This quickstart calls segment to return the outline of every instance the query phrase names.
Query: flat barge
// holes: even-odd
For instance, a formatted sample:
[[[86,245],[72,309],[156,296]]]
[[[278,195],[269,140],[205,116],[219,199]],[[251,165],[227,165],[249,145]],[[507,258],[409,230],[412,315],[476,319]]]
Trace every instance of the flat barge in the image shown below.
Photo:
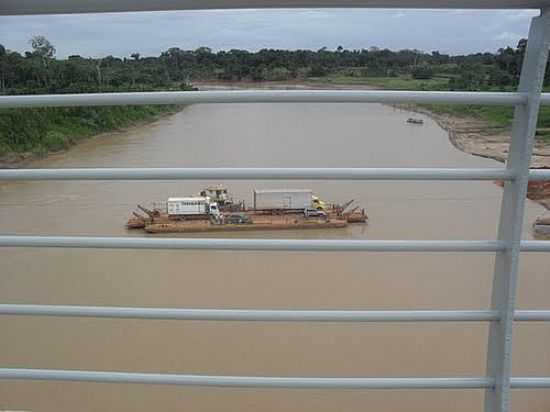
[[[220,225],[207,221],[185,222],[161,223],[152,224],[148,225],[144,228],[147,233],[191,233],[210,232],[233,231],[261,231],[284,230],[326,229],[333,229],[344,228],[348,226],[348,222],[344,220],[314,221],[307,221],[279,222],[275,221],[271,222],[254,222],[247,224],[226,224]]]
[[[139,211],[135,211],[125,226],[129,229],[139,229],[151,234],[174,233],[185,233],[251,231],[330,229],[342,229],[350,224],[367,222],[366,212],[358,207],[350,208],[353,202],[349,201],[342,205],[334,204],[327,204],[312,194],[311,190],[301,189],[267,190],[254,190],[254,206],[248,209],[243,202],[234,203],[229,197],[226,190],[222,185],[204,189],[197,196],[177,198],[170,198],[160,206],[156,204],[151,209],[138,205]]]

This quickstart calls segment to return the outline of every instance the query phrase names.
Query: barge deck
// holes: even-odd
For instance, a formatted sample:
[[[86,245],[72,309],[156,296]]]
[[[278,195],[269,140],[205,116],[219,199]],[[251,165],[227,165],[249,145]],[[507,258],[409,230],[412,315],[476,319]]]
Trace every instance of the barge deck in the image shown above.
[[[340,204],[327,204],[312,194],[311,190],[301,189],[267,190],[254,190],[254,207],[250,209],[245,206],[244,201],[234,202],[229,196],[226,188],[218,185],[209,187],[200,192],[198,196],[177,198],[169,198],[165,204],[160,206],[153,205],[151,209],[139,205],[125,225],[129,229],[141,229],[148,233],[186,233],[236,231],[262,231],[285,230],[328,229],[344,228],[353,223],[366,223],[368,218],[366,212],[358,206],[350,208],[354,200]]]
[[[182,222],[160,223],[155,223],[148,225],[144,228],[147,233],[192,233],[209,232],[232,231],[260,231],[283,230],[325,229],[345,228],[349,224],[344,220],[331,220],[327,221],[307,221],[285,222],[257,222],[245,224],[214,224],[208,221]]]

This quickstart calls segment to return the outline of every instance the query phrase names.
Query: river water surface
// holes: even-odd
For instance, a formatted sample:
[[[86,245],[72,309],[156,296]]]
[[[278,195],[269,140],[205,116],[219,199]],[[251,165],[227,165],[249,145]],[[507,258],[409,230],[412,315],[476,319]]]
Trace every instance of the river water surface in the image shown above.
[[[317,253],[2,249],[0,253],[0,302],[11,303],[74,304],[167,307],[298,309],[481,309],[489,306],[494,257],[492,253]],[[482,376],[485,372],[487,324],[375,324],[240,323],[12,317],[0,317],[0,366],[11,367],[234,375],[295,376]],[[215,104],[190,106],[153,124],[91,139],[66,152],[36,163],[35,167],[503,167],[498,162],[467,155],[452,147],[445,132],[427,117],[423,127],[405,124],[410,114],[377,104]],[[2,381],[0,385],[0,409],[44,411],[286,411],[315,412],[373,410],[382,411],[482,411],[483,391],[411,391],[211,389],[145,385]],[[312,188],[323,200],[345,201],[353,198],[368,210],[370,224],[329,231],[245,233],[246,237],[369,239],[494,239],[502,190],[491,182],[226,182],[236,199],[251,201],[252,188]],[[0,185],[1,233],[129,236],[123,225],[136,204],[164,200],[169,196],[194,193],[209,182],[21,182]],[[550,325],[541,323],[516,326],[513,374],[550,376]],[[550,309],[550,260],[547,254],[522,255],[518,302],[522,309]],[[512,393],[515,411],[550,411],[550,393],[541,390]],[[530,239],[529,225],[543,209],[528,200],[524,238]],[[214,237],[243,235],[216,233]]]

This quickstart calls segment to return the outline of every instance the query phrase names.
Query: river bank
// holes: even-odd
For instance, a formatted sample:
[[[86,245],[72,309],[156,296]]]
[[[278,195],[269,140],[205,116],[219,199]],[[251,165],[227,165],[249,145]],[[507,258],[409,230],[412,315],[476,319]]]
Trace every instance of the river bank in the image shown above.
[[[65,151],[77,144],[105,133],[139,127],[155,121],[160,118],[176,112],[182,108],[178,106],[161,105],[163,106],[137,106],[66,108],[11,109],[0,112],[0,168],[16,168],[25,166],[35,160],[42,159],[51,155]]]
[[[399,108],[410,111],[427,115],[435,121],[440,127],[448,132],[450,142],[459,150],[473,155],[496,160],[504,163],[508,157],[510,141],[510,130],[496,129],[484,121],[470,117],[461,117],[435,111],[420,105],[400,105]],[[546,169],[550,168],[550,142],[536,139],[531,160],[531,168]],[[529,186],[528,197],[550,210],[550,182],[531,182]]]

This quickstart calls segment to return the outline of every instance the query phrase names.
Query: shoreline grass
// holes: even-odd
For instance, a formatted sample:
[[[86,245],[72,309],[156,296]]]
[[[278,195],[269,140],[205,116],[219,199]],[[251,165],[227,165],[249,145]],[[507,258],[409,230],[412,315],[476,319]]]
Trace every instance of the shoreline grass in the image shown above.
[[[101,133],[122,129],[143,121],[152,121],[163,115],[177,111],[179,107],[171,105],[163,105],[157,106],[147,105],[143,106],[76,107],[66,108],[42,108],[8,109],[0,110],[0,157],[27,154],[38,157],[43,156],[50,152],[65,150],[82,140]]]

